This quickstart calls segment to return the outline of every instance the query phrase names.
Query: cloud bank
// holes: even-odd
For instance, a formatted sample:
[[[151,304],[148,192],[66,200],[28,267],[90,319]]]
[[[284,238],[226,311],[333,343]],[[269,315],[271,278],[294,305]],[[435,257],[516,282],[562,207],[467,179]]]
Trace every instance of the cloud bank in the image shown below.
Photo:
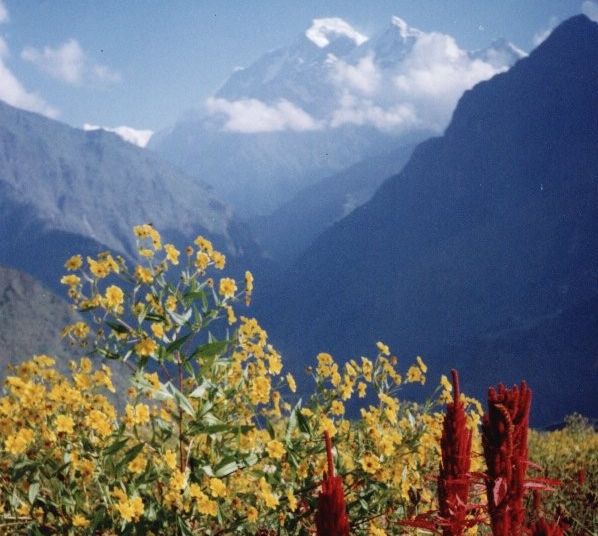
[[[90,85],[114,83],[120,80],[120,75],[108,67],[97,63],[90,59],[76,39],[71,38],[64,43],[55,47],[45,46],[42,50],[31,47],[24,48],[21,53],[21,59],[30,62],[47,74],[56,79],[71,85]]]
[[[112,127],[106,127],[85,123],[83,126],[83,130],[88,131],[99,130],[103,130],[114,133],[121,137],[123,140],[143,148],[146,147],[154,132],[151,130],[141,130],[126,126]]]
[[[267,104],[257,99],[244,99],[231,101],[221,98],[209,98],[206,103],[207,111],[212,114],[224,114],[226,118],[224,128],[226,130],[244,133],[274,132],[287,130],[300,131],[315,130],[321,128],[321,124],[299,107],[284,99],[279,100],[272,104]]]
[[[447,124],[460,96],[477,83],[504,71],[525,53],[507,41],[499,40],[486,49],[471,52],[461,49],[452,36],[436,32],[426,32],[410,27],[400,18],[394,17],[386,30],[368,40],[341,19],[317,19],[305,34],[313,43],[304,54],[313,54],[313,45],[323,49],[318,61],[310,60],[313,70],[304,69],[302,56],[293,56],[289,63],[271,65],[268,79],[264,79],[261,70],[256,71],[252,88],[253,96],[236,100],[209,98],[206,108],[209,114],[222,114],[224,118],[223,130],[245,133],[270,132],[287,130],[304,131],[327,128],[332,129],[347,125],[369,126],[398,133],[415,128],[441,132]],[[338,57],[327,49],[332,37],[340,34],[354,39],[355,47]],[[284,71],[284,80],[293,79],[294,94],[289,93],[285,84],[270,86],[270,80],[276,80]],[[322,95],[328,95],[325,106],[311,106]],[[296,95],[301,95],[304,107],[296,102]],[[268,98],[255,98],[255,94],[269,94]]]

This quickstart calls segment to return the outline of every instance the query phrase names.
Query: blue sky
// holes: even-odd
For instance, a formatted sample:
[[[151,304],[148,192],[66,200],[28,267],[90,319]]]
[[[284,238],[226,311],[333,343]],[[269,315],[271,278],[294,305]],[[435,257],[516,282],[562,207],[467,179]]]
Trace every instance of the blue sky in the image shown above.
[[[583,10],[581,0],[440,0],[284,1],[96,0],[0,0],[0,89],[19,97],[17,104],[42,111],[74,126],[86,123],[109,126],[126,125],[139,129],[159,130],[173,124],[186,110],[197,108],[214,93],[235,67],[248,65],[268,50],[287,45],[310,26],[313,18],[340,16],[368,37],[387,26],[392,15],[399,15],[412,26],[427,31],[437,31],[452,35],[463,49],[482,48],[496,38],[504,37],[526,51],[531,50],[537,37],[559,22]],[[586,0],[584,10],[598,12],[598,4]]]

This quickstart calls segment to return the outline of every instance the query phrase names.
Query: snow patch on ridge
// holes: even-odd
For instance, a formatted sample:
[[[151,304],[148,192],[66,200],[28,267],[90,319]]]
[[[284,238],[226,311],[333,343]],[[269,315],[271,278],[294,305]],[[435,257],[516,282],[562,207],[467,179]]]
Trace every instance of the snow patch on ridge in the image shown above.
[[[361,45],[369,39],[367,37],[356,30],[348,23],[342,19],[337,17],[328,18],[314,19],[311,26],[306,30],[305,34],[307,38],[320,48],[324,48],[330,44],[329,36],[344,36],[354,41],[357,45]]]
[[[83,130],[88,131],[99,130],[103,130],[117,134],[119,137],[128,142],[143,148],[146,147],[154,132],[151,130],[140,130],[125,126],[114,127],[114,128],[101,126],[85,123],[83,126]]]

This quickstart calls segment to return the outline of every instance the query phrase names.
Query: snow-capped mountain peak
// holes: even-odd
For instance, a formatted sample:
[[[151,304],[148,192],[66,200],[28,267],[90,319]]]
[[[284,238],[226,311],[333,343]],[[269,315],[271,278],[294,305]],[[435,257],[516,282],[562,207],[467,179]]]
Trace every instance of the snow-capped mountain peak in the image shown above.
[[[422,33],[422,31],[415,28],[410,27],[407,22],[403,19],[397,16],[393,16],[391,19],[391,25],[399,30],[401,36],[405,39],[412,37],[419,37]]]
[[[339,36],[346,37],[353,41],[356,45],[360,45],[367,41],[368,37],[359,32],[343,19],[336,17],[324,18],[314,19],[311,26],[306,30],[305,35],[310,41],[320,48],[326,48],[331,42],[331,40]]]

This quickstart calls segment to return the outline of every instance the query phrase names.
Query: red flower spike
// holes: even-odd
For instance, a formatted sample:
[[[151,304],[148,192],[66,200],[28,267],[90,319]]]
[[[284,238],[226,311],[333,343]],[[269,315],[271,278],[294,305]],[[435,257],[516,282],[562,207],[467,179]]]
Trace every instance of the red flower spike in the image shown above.
[[[317,536],[349,536],[349,521],[346,512],[344,497],[342,477],[334,475],[334,469],[332,453],[332,443],[328,432],[326,431],[324,435],[326,445],[327,463],[328,472],[324,472],[324,476],[322,484],[322,490],[318,498],[317,510],[315,516]]]
[[[517,385],[510,390],[500,383],[497,390],[491,387],[488,394],[488,413],[484,416],[482,426],[482,441],[487,467],[487,486],[488,509],[491,520],[493,536],[522,536],[525,528],[524,494],[529,485],[526,481],[526,471],[528,463],[528,450],[527,441],[531,391],[523,381],[518,389]]]
[[[480,523],[482,519],[479,505],[469,504],[469,496],[471,483],[474,476],[470,473],[472,432],[467,427],[467,421],[464,405],[460,397],[459,378],[456,370],[451,370],[453,389],[453,401],[447,405],[446,413],[443,424],[443,430],[441,438],[441,460],[437,482],[439,510],[420,514],[414,518],[401,521],[400,525],[426,529],[446,536],[461,536],[470,528]]]
[[[460,398],[459,380],[457,370],[451,370],[453,389],[453,402],[448,404],[443,424],[443,430],[441,440],[441,460],[437,482],[438,486],[439,514],[443,521],[442,536],[461,536],[467,528],[466,519],[469,507],[471,449],[472,433],[467,427],[464,405]]]

